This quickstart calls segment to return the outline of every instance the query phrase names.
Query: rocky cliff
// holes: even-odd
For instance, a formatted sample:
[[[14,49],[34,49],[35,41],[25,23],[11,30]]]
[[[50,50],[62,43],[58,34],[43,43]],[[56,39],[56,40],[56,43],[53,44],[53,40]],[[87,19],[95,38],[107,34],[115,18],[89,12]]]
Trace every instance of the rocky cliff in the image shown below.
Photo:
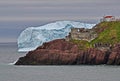
[[[52,42],[45,43],[41,46],[36,49],[36,50],[28,52],[26,55],[26,56],[19,58],[19,60],[14,64],[17,65],[78,65],[85,64],[96,65],[101,64],[116,65],[120,65],[120,45],[119,43],[114,45],[115,46],[112,46],[110,50],[101,50],[94,48],[89,48],[84,50],[80,50],[78,45],[72,42],[65,41],[64,39],[57,39],[59,40],[50,41]]]

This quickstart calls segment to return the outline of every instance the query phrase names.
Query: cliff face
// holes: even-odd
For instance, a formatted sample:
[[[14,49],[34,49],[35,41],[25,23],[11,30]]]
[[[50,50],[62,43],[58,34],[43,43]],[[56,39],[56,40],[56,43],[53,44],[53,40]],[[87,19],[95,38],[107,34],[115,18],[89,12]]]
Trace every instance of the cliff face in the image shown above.
[[[28,52],[29,53],[25,56],[20,58],[19,59],[16,63],[15,65],[74,65],[89,64],[93,65],[94,63],[94,65],[103,64],[116,65],[120,65],[120,44],[117,44],[112,47],[111,50],[99,50],[94,48],[90,48],[85,50],[79,50],[79,49],[78,45],[64,40],[65,39],[57,39],[59,40],[50,41],[52,42],[45,43],[41,46],[36,49],[36,50]]]

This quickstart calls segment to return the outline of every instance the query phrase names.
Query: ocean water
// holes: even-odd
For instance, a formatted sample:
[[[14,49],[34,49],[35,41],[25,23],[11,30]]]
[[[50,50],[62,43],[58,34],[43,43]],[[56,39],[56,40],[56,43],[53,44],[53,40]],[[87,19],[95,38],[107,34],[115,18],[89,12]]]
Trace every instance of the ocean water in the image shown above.
[[[70,66],[42,66],[17,66],[10,64],[16,61],[20,56],[24,56],[26,54],[24,53],[18,53],[17,50],[17,45],[14,43],[3,43],[5,44],[0,44],[0,81],[120,81],[120,66],[116,66],[100,65],[96,65],[92,66],[88,65]]]

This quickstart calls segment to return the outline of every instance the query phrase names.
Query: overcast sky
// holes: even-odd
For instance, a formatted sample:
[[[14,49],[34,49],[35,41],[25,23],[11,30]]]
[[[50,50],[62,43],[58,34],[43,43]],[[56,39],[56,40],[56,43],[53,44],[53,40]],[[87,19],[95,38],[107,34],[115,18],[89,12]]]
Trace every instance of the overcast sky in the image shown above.
[[[17,38],[22,30],[23,30],[27,27],[34,26],[38,26],[51,22],[59,20],[70,20],[86,22],[93,23],[97,23],[102,16],[107,15],[113,15],[117,17],[119,17],[120,15],[120,0],[0,0],[0,42],[16,42],[17,40]]]

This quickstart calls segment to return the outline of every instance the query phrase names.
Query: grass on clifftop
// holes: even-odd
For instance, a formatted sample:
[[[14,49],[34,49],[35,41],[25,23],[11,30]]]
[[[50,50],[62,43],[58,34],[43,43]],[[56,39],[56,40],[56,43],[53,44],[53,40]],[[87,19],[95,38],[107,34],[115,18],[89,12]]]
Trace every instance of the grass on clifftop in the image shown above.
[[[75,42],[73,43],[78,44],[79,48],[82,49],[89,48],[93,46],[93,44],[98,43],[107,43],[112,44],[112,45],[120,42],[120,21],[113,21],[109,22],[102,22],[96,25],[93,29],[96,29],[94,30],[98,33],[98,37],[93,40],[90,42],[89,42],[82,40],[72,40],[72,42]]]
[[[70,40],[70,41],[78,45],[79,49],[84,50],[87,48],[90,48],[90,43],[88,41],[82,40],[75,40],[74,39]]]
[[[98,37],[92,41],[91,40],[91,44],[98,43],[99,42],[103,43],[107,43],[114,44],[120,42],[120,21],[113,21],[109,22],[102,22],[98,24],[96,28],[97,28],[96,32],[98,32],[100,32],[98,31],[102,29],[103,31],[99,33],[98,33]]]

